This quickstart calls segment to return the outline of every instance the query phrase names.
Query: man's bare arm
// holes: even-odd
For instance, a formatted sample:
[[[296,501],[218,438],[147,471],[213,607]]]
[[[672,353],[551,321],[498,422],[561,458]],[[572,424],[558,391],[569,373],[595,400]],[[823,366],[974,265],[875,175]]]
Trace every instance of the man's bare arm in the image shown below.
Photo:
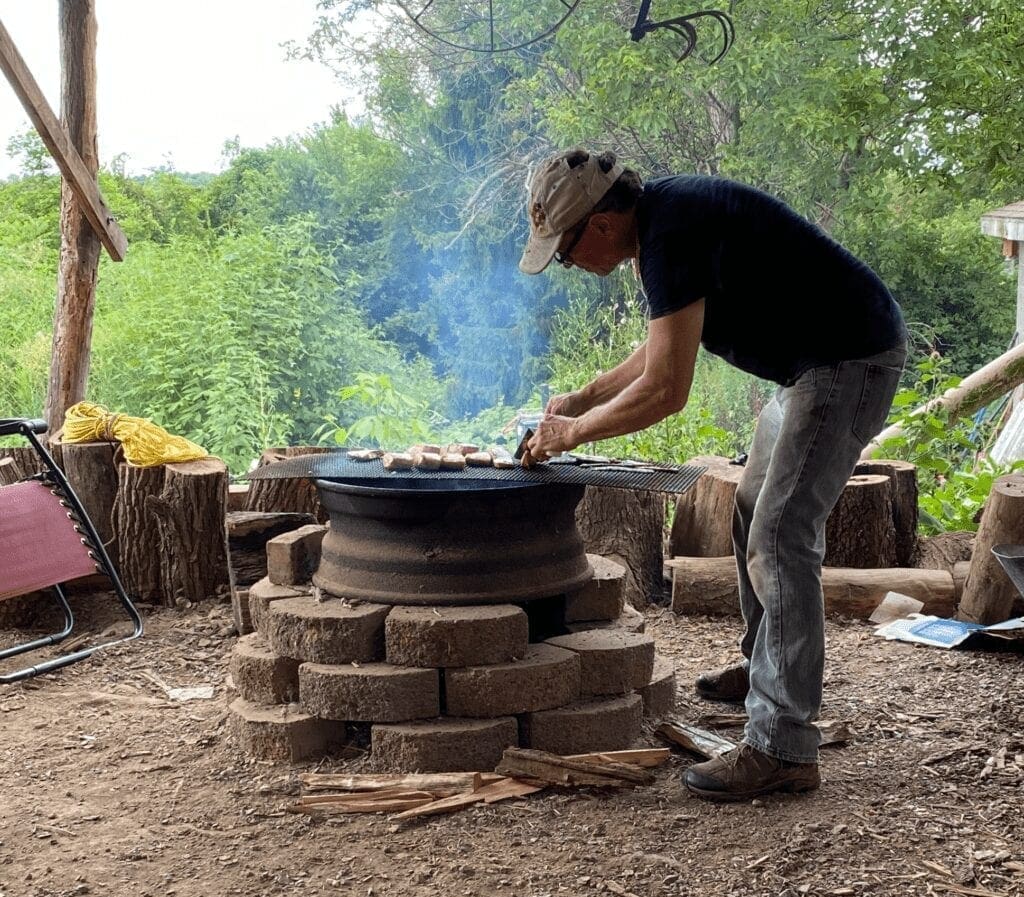
[[[688,400],[703,325],[704,301],[700,301],[674,313],[650,322],[642,373],[606,402],[596,406],[574,421],[570,429],[570,441],[575,445],[641,430],[682,409]]]

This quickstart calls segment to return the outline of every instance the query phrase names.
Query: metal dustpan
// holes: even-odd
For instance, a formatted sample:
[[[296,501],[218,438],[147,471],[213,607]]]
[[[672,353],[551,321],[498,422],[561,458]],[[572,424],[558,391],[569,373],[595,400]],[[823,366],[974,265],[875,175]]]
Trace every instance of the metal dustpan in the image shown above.
[[[993,546],[991,550],[1023,598],[1024,596],[1024,545],[1005,543]]]

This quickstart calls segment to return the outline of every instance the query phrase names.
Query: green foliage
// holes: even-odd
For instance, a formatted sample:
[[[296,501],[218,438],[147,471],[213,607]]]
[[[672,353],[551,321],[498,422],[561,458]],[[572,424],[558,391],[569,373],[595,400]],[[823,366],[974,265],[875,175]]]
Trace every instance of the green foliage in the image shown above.
[[[385,374],[356,373],[355,384],[341,388],[339,395],[343,408],[354,407],[359,415],[346,427],[331,419],[327,422],[334,427],[333,438],[338,445],[366,447],[397,448],[414,442],[427,442],[434,438],[428,419],[432,416],[427,403],[397,389],[391,377]]]
[[[925,535],[946,531],[976,531],[978,526],[978,518],[995,479],[1013,470],[1024,468],[1024,461],[1008,466],[997,465],[984,455],[982,449],[989,440],[991,426],[978,428],[968,420],[950,420],[946,411],[935,409],[914,413],[960,383],[961,378],[949,373],[949,362],[936,353],[928,354],[916,364],[914,382],[896,394],[890,423],[901,425],[902,430],[897,436],[884,441],[874,453],[875,457],[906,460],[917,466],[919,493],[920,528]]]

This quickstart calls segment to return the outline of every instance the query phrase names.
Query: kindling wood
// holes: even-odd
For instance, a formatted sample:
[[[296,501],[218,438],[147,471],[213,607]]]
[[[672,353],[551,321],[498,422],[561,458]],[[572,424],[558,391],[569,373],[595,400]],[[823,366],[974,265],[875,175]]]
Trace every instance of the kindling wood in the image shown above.
[[[0,67],[32,122],[57,164],[64,178],[74,192],[97,235],[114,261],[123,261],[127,251],[127,240],[104,201],[94,177],[90,172],[51,108],[4,25],[0,21]]]

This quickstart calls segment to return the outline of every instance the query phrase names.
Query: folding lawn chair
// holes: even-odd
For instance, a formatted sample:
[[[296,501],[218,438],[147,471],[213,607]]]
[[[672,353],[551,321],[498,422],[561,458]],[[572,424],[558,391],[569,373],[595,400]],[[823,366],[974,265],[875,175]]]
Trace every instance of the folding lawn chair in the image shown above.
[[[50,587],[54,588],[64,617],[64,627],[56,633],[8,648],[0,650],[0,660],[61,642],[73,631],[74,618],[62,584],[98,572],[108,577],[121,604],[134,625],[130,635],[103,642],[0,676],[2,684],[17,681],[67,666],[93,654],[97,650],[137,638],[143,633],[142,619],[126,592],[94,526],[63,473],[35,435],[47,432],[47,423],[41,420],[0,419],[0,436],[23,435],[41,459],[43,471],[11,485],[0,487],[0,601]]]

